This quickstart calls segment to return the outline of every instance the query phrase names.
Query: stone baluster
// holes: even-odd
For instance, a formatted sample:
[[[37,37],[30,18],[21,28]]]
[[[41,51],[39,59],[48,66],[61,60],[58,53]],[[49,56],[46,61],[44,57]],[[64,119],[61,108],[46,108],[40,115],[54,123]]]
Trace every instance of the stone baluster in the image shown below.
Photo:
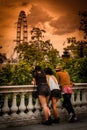
[[[82,104],[87,104],[86,95],[86,91],[84,89],[82,92]]]
[[[34,117],[34,113],[31,111],[35,108],[34,107],[32,100],[32,92],[30,92],[29,95],[27,108],[28,109],[28,113],[26,113],[30,116],[29,117],[33,118]]]
[[[25,95],[25,93],[23,91],[21,94],[21,100],[19,108],[20,114],[20,116],[25,116],[25,113],[24,112],[26,108],[25,103],[25,99],[24,101]]]
[[[80,104],[81,106],[80,95],[80,91],[82,90],[77,90],[77,94],[76,101],[76,108],[75,109],[77,113],[80,113],[80,108],[81,110]]]
[[[16,98],[17,93],[13,93],[13,99],[11,109],[12,114],[11,115],[15,117],[16,116],[18,115],[16,114],[18,109],[17,105]]]
[[[80,98],[80,91],[82,90],[77,90],[77,96],[76,101],[76,105],[80,105],[81,103],[81,99],[80,101],[81,96]]]
[[[74,90],[72,93],[71,101],[74,107],[76,104],[75,97]]]
[[[39,117],[41,115],[40,110],[41,107],[39,101],[37,97],[36,101],[35,106],[34,106],[36,110],[35,113],[35,117]]]
[[[86,98],[85,92],[86,94],[86,92],[83,88],[82,93],[82,99],[81,108],[81,112],[84,113],[87,111],[87,106],[86,108],[87,103]]]
[[[2,112],[5,114],[2,116],[7,117],[8,115],[8,113],[10,109],[9,110],[8,101],[8,95],[6,94],[5,93],[4,104],[2,108]]]

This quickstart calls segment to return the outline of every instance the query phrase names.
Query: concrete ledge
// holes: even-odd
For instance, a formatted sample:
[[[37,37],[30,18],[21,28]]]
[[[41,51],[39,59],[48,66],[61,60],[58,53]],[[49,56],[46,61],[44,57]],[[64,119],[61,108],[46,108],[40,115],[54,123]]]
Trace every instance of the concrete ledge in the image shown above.
[[[20,120],[21,119],[17,120],[19,119],[15,120],[11,120],[11,121],[7,119],[1,121],[0,119],[0,128],[6,128],[10,127],[23,126],[32,125],[37,124],[41,124],[42,121],[44,117],[39,117],[35,119],[26,118],[28,119],[23,118]],[[68,119],[68,115],[66,114],[60,114],[60,121],[63,122],[61,121],[66,121],[67,123]],[[77,116],[78,120],[82,119],[86,117],[87,117],[87,113],[80,113],[82,114],[77,114]]]

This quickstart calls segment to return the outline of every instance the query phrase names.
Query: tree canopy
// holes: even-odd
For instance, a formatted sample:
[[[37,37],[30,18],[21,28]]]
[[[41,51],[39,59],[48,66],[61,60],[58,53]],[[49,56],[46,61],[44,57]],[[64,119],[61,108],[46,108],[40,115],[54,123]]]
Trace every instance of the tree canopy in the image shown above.
[[[43,39],[44,37],[43,33],[45,33],[45,30],[42,30],[38,28],[33,28],[30,33],[31,33],[31,41],[30,39],[29,43],[20,43],[20,44],[16,46],[15,50],[19,53],[19,59],[22,60],[26,60],[31,66],[35,66],[35,65],[44,63],[45,61],[48,65],[48,63],[54,66],[56,65],[58,61],[57,60],[59,56],[59,52],[56,48],[55,50],[51,42],[49,41],[51,40],[45,40]],[[53,63],[55,64],[52,64]]]

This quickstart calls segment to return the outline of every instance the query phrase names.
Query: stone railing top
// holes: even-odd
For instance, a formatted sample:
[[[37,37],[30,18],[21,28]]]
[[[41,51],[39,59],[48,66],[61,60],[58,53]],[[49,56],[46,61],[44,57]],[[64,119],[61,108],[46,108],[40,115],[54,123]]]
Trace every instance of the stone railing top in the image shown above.
[[[20,92],[31,92],[35,90],[36,90],[36,86],[32,85],[16,85],[12,86],[0,86],[0,93],[7,93]]]
[[[74,83],[74,85],[73,89],[87,89],[87,83]]]
[[[81,86],[86,86],[87,84],[87,83],[74,83],[77,87],[78,85]]]
[[[31,92],[35,90],[36,90],[36,86],[32,85],[14,85],[12,86],[0,86],[0,94],[5,93],[9,93],[20,92],[18,93],[23,92]],[[75,83],[73,89],[87,89],[87,83]]]

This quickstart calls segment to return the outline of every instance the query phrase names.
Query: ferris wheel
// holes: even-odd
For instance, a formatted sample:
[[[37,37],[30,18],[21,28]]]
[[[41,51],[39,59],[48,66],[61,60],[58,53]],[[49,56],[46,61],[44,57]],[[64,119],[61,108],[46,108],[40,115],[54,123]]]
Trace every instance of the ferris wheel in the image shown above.
[[[28,42],[28,32],[27,19],[26,15],[24,11],[20,11],[18,18],[17,27],[17,33],[16,40],[13,41],[17,43],[15,44],[25,43],[23,42]],[[14,49],[13,52],[10,58],[11,59],[15,59],[13,58],[16,54],[17,55]]]
[[[27,23],[27,19],[26,15],[24,11],[21,11],[19,14],[17,25],[17,35],[16,42],[17,44],[23,42],[28,42],[28,33],[27,29],[28,31]]]

